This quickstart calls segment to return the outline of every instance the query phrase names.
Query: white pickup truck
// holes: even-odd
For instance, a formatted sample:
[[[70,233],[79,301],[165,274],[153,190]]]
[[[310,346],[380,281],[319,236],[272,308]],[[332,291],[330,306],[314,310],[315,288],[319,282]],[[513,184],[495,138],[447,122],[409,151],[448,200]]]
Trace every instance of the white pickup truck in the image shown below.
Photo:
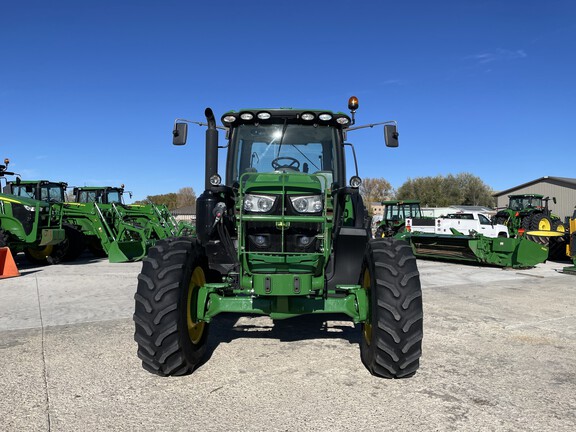
[[[422,218],[406,219],[406,231],[440,234],[453,234],[452,228],[463,235],[472,235],[478,233],[488,237],[509,237],[508,229],[505,225],[499,224],[493,224],[487,216],[479,212],[469,211],[471,212],[459,212],[446,215],[448,216],[437,218]]]

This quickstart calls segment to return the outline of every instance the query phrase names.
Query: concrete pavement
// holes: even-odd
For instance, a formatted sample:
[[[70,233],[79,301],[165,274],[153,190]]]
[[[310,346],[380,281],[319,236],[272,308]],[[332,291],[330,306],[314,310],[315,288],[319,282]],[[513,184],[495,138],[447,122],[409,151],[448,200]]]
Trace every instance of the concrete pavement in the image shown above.
[[[506,270],[419,260],[425,311],[423,356],[420,369],[413,378],[393,381],[371,377],[359,359],[359,328],[337,316],[313,316],[273,323],[268,317],[222,316],[211,325],[209,360],[192,375],[178,378],[160,378],[142,370],[133,339],[133,296],[141,263],[112,264],[85,256],[78,262],[41,268],[29,267],[17,256],[22,277],[0,280],[0,429],[8,431],[362,431],[516,431],[520,430],[561,431],[576,430],[576,278],[556,272],[565,264],[549,262],[528,270]]]

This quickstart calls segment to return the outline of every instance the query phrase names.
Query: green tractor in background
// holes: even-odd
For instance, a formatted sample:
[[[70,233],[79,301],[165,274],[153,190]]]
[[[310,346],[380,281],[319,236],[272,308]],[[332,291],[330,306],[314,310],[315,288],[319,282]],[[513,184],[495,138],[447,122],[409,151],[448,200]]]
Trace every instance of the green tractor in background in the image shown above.
[[[138,241],[143,245],[141,249],[144,253],[154,241],[172,236],[191,235],[194,231],[194,226],[182,221],[178,222],[165,205],[147,204],[124,204],[124,194],[132,192],[126,192],[123,184],[119,187],[103,186],[89,186],[73,188],[74,202],[84,205],[95,205],[105,218],[107,223],[112,229],[112,237],[123,237],[122,233],[126,234],[126,239]],[[105,246],[98,236],[88,236],[88,247],[95,254],[99,256],[106,256]],[[125,248],[130,249],[130,243],[126,243]],[[134,250],[129,255],[134,258]],[[85,233],[92,230],[84,228]]]
[[[422,219],[422,214],[419,200],[389,200],[387,201],[382,201],[381,205],[385,205],[383,218],[375,232],[374,237],[377,238],[392,237],[405,230],[405,221],[407,218],[418,219]]]
[[[138,345],[138,355],[145,369],[160,376],[183,375],[192,372],[202,361],[206,353],[210,323],[217,315],[225,312],[266,315],[277,320],[308,314],[335,313],[344,314],[361,327],[360,357],[367,369],[376,376],[391,378],[410,377],[418,370],[421,353],[423,316],[420,280],[415,257],[408,242],[391,238],[371,239],[370,218],[358,190],[361,181],[356,172],[347,184],[345,150],[347,132],[383,124],[386,146],[396,147],[398,136],[395,121],[352,127],[358,102],[354,97],[349,100],[350,116],[337,112],[302,109],[248,109],[226,112],[221,119],[224,126],[217,126],[211,108],[205,111],[206,123],[177,119],[173,133],[175,145],[185,145],[189,123],[207,126],[205,190],[197,201],[196,237],[176,237],[158,241],[144,259],[135,296],[135,339]],[[225,183],[218,173],[218,129],[225,130],[228,141]]]
[[[125,204],[124,199],[124,194],[127,193],[132,197],[132,192],[126,192],[123,184],[119,187],[98,187],[94,186],[76,187],[73,190],[74,201],[80,203],[96,203],[117,206],[125,221],[129,221],[141,226],[152,226],[152,231],[156,232],[159,238],[164,238],[169,236],[192,235],[195,230],[194,225],[183,221],[177,221],[166,205],[149,202],[148,204]]]
[[[73,187],[73,201],[66,202],[63,207],[64,219],[81,232],[86,246],[91,253],[98,257],[108,257],[110,262],[117,262],[136,261],[142,259],[155,241],[168,236],[164,228],[159,222],[155,212],[151,209],[146,213],[139,207],[133,207],[123,203],[124,186],[119,187],[99,186]]]
[[[549,256],[553,259],[563,248],[562,237],[565,232],[565,226],[561,219],[556,215],[552,214],[548,207],[548,202],[551,198],[538,194],[517,194],[515,195],[509,195],[509,203],[507,208],[498,211],[494,218],[495,224],[503,224],[508,227],[510,236],[518,236],[525,235],[533,241],[542,244],[548,245],[549,249]],[[551,199],[556,204],[556,197]]]
[[[43,192],[52,199],[44,200],[37,199],[35,194],[25,191],[33,187],[26,185],[18,176],[15,182],[7,182],[0,196],[0,247],[8,246],[14,255],[22,251],[31,263],[40,265],[57,263],[64,259],[69,248],[69,241],[67,235],[68,229],[63,223],[58,203],[64,199],[64,195],[52,194],[50,187],[44,188]],[[5,158],[4,165],[0,165],[0,179],[6,175],[18,175],[7,171],[9,160]],[[15,189],[16,193],[11,192]]]

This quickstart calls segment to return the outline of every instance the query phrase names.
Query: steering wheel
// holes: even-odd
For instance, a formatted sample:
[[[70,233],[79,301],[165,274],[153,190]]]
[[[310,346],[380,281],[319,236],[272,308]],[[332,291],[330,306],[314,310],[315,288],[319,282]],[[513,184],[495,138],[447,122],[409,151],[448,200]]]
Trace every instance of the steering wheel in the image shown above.
[[[299,171],[300,164],[299,160],[292,157],[279,157],[274,159],[271,163],[272,167],[276,170],[281,169],[290,169],[294,170]],[[290,163],[281,163],[279,162],[284,160]]]

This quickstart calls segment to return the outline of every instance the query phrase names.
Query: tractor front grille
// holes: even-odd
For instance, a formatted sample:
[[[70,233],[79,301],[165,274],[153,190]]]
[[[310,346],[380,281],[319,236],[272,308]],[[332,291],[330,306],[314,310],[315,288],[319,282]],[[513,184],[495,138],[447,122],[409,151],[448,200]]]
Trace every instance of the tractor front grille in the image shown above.
[[[321,244],[318,237],[322,232],[322,224],[297,222],[291,223],[287,226],[280,225],[275,222],[247,222],[245,226],[246,242],[246,252],[253,252],[280,253],[284,252],[291,253],[308,253],[319,252]]]

